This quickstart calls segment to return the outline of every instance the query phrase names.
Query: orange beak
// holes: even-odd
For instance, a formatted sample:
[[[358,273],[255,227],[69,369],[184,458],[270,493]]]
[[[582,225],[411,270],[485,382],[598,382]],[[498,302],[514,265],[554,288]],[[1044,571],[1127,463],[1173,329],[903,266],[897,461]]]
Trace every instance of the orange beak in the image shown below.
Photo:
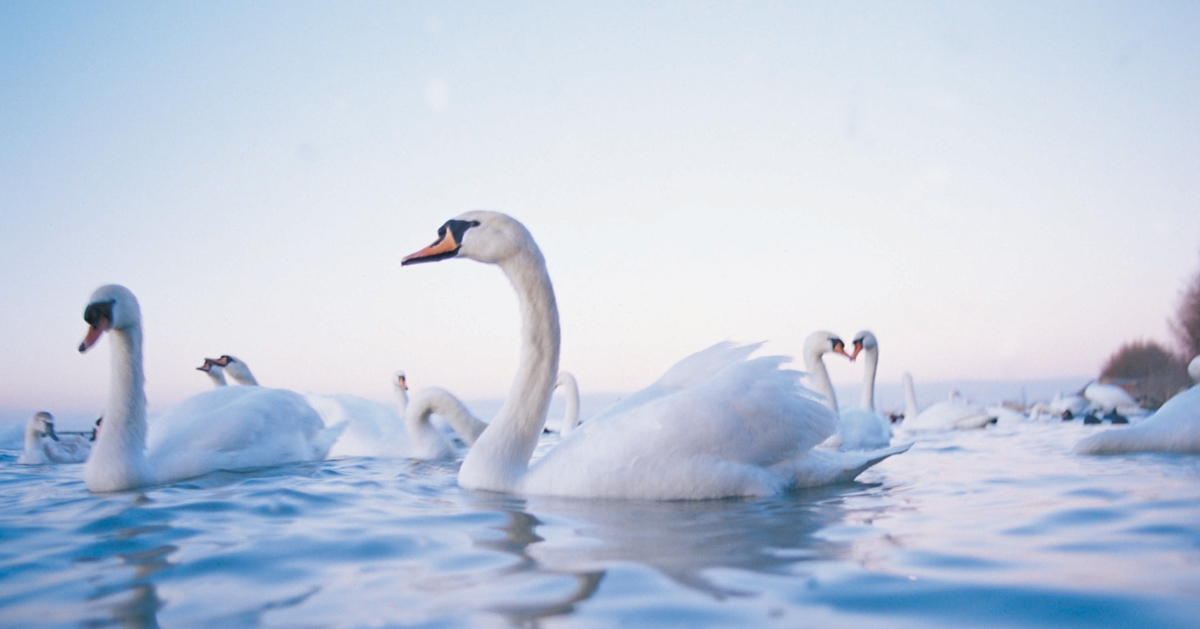
[[[835,353],[842,355],[852,360],[855,358],[846,352],[845,349],[844,344],[838,342],[834,347],[832,351]]]
[[[863,350],[863,345],[860,341],[853,344],[853,353],[849,355],[850,360],[854,361],[859,353]]]
[[[109,329],[111,322],[104,318],[100,318],[95,326],[90,326],[84,340],[80,345],[78,349],[80,353],[84,353],[97,342],[102,334]]]
[[[406,378],[403,376],[398,376],[398,383],[401,389],[407,391],[408,387],[406,382]]]
[[[438,241],[427,247],[407,256],[402,259],[402,266],[421,262],[438,260],[452,256],[459,246],[451,229],[446,229],[442,238]]]

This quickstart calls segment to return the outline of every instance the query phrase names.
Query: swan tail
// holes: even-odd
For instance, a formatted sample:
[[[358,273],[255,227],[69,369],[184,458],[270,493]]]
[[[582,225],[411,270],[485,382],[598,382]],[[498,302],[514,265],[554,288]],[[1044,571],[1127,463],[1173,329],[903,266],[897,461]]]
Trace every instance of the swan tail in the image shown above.
[[[796,488],[814,487],[833,484],[850,482],[867,469],[889,457],[906,451],[914,444],[909,443],[883,449],[867,451],[842,451],[815,449],[775,467],[776,472],[785,473],[791,477],[791,487]]]
[[[324,428],[318,431],[311,442],[312,454],[312,460],[322,460],[326,458],[332,448],[349,424],[349,422],[342,422],[333,426]]]

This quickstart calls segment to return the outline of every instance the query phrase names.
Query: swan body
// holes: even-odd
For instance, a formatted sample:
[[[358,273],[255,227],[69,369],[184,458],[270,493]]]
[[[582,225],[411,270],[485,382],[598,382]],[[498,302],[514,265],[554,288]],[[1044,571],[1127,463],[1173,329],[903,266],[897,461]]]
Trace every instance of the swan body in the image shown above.
[[[90,329],[79,349],[84,353],[108,331],[112,353],[112,377],[105,419],[84,469],[84,479],[89,491],[112,491],[172,482],[215,471],[254,468],[323,458],[337,433],[326,430],[319,416],[300,395],[289,391],[259,387],[222,387],[188,398],[148,425],[146,421],[140,308],[134,294],[121,285],[107,285],[95,290],[83,315]]]
[[[83,463],[91,452],[92,442],[77,435],[58,435],[55,431],[52,416],[46,412],[38,412],[29,419],[26,425],[24,440],[24,450],[17,460],[18,464],[30,465]]]
[[[1081,440],[1074,448],[1074,452],[1081,454],[1112,454],[1138,452],[1167,452],[1189,454],[1200,454],[1200,384],[1196,384],[1172,397],[1152,415],[1132,427],[1107,430]],[[1200,358],[1193,360],[1189,368],[1189,374],[1200,383]]]
[[[1144,410],[1131,395],[1119,386],[1093,382],[1085,387],[1083,394],[1089,403],[1097,410],[1105,413],[1113,411],[1126,416],[1144,414]]]
[[[564,416],[554,427],[547,423],[545,430],[552,432],[557,432],[562,436],[566,436],[578,425],[579,415],[579,392],[577,382],[573,374],[560,370],[555,385],[555,389],[562,387],[566,396]]]
[[[799,385],[797,372],[781,369],[786,357],[740,358],[708,375],[699,355],[748,353],[753,350],[724,343],[680,361],[655,383],[621,401],[574,430],[531,466],[530,460],[544,425],[558,369],[560,334],[555,296],[542,254],[524,225],[502,213],[477,211],[463,214],[441,226],[436,243],[404,258],[403,265],[461,257],[499,266],[516,291],[521,312],[521,356],[514,383],[502,408],[465,457],[457,481],[464,488],[521,494],[603,498],[692,499],[775,494],[790,488],[848,481],[871,465],[908,447],[868,453],[817,452],[812,449],[836,430],[836,417]]]
[[[902,378],[906,396],[906,413],[902,428],[911,431],[936,431],[978,429],[996,422],[997,418],[983,407],[966,402],[954,391],[948,400],[936,403],[922,411],[918,411],[911,375],[906,372]]]

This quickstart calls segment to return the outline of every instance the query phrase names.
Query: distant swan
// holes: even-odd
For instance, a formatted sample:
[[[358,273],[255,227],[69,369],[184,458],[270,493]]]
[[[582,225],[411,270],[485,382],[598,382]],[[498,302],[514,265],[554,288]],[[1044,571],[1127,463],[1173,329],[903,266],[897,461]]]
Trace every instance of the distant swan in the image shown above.
[[[196,369],[205,373],[210,379],[216,388],[227,386],[227,382],[225,377],[223,368],[218,364],[214,363],[211,359],[206,358],[204,364]]]
[[[863,401],[869,408],[840,409],[823,358],[825,353],[837,353],[853,360],[862,349],[864,340],[859,337],[855,338],[855,355],[846,354],[844,342],[831,332],[819,331],[810,334],[806,339],[804,349],[805,363],[814,389],[824,397],[826,406],[838,415],[838,432],[822,446],[844,450],[864,450],[885,447],[890,444],[891,432],[887,420],[876,415],[873,410],[873,390],[875,366],[877,362],[877,351],[868,354],[876,360],[868,360],[865,370]],[[869,340],[875,348],[873,334]]]
[[[562,387],[565,394],[565,406],[563,418],[552,426],[548,420],[545,430],[551,432],[557,432],[562,436],[568,435],[578,425],[579,413],[579,394],[577,381],[571,373],[560,370],[555,385],[555,389]]]
[[[465,457],[457,480],[462,487],[530,495],[658,499],[693,499],[777,494],[788,489],[851,480],[866,468],[908,446],[869,453],[817,451],[812,449],[837,429],[834,415],[806,394],[795,372],[779,368],[786,358],[770,357],[736,361],[692,386],[679,386],[678,370],[698,355],[683,359],[655,383],[595,416],[564,438],[531,466],[529,462],[543,428],[558,369],[560,334],[555,296],[542,254],[524,225],[502,213],[478,211],[465,213],[441,226],[436,243],[404,258],[403,265],[434,261],[458,256],[500,266],[516,291],[521,312],[521,357],[512,389],[502,408]],[[743,350],[727,343],[699,353]]]
[[[94,291],[83,315],[90,328],[78,350],[85,353],[107,331],[111,339],[112,363],[109,399],[103,425],[84,470],[85,485],[92,491],[112,491],[172,482],[220,470],[255,468],[323,458],[336,433],[326,430],[319,416],[298,393],[259,387],[222,387],[188,398],[147,426],[143,368],[141,315],[137,299],[126,287],[109,284]]]
[[[1098,382],[1092,382],[1085,387],[1083,394],[1089,403],[1097,410],[1105,413],[1113,411],[1125,416],[1136,415],[1141,415],[1146,412],[1133,397],[1121,387],[1110,384],[1102,384]]]
[[[206,364],[211,364],[220,367],[239,384],[245,386],[259,386],[258,382],[246,363],[236,358],[229,355],[223,355],[216,359],[206,359]]]
[[[982,428],[997,421],[996,417],[980,406],[966,402],[954,392],[949,400],[935,403],[924,410],[918,412],[911,374],[905,373],[902,377],[906,398],[906,415],[901,427],[909,431],[937,431],[975,429]]]
[[[865,355],[860,407],[842,410],[839,417],[841,427],[839,431],[842,436],[842,449],[869,449],[886,447],[890,444],[892,436],[891,421],[874,410],[874,388],[879,357],[878,343],[872,332],[863,330],[852,339],[853,351],[849,358],[854,361],[861,352]]]
[[[92,441],[76,435],[58,435],[55,430],[52,415],[46,412],[38,412],[29,419],[26,425],[24,440],[24,450],[17,460],[18,464],[31,465],[81,463],[87,459],[92,447]]]
[[[1175,395],[1165,403],[1153,414],[1136,425],[1126,428],[1110,429],[1083,439],[1074,447],[1074,452],[1081,454],[1112,454],[1138,452],[1168,452],[1188,454],[1200,454],[1200,384],[1195,385]],[[1200,357],[1191,360],[1188,370],[1194,381],[1200,383]]]
[[[328,426],[344,425],[344,430],[329,452],[328,458],[358,456],[388,458],[442,459],[457,456],[451,442],[430,422],[430,415],[435,413],[443,417],[469,447],[487,425],[473,416],[459,400],[444,390],[432,387],[422,389],[409,401],[406,375],[401,371],[393,375],[392,382],[398,401],[399,413],[385,405],[353,395],[308,395],[308,399]]]

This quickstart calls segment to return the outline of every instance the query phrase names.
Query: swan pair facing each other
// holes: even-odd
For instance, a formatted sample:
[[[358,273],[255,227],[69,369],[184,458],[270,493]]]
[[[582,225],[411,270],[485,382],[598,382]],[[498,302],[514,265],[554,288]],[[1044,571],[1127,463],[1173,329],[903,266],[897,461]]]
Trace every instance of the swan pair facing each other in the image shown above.
[[[854,354],[846,354],[844,342],[831,332],[819,331],[811,334],[806,338],[804,349],[805,362],[816,391],[824,396],[826,405],[838,416],[838,432],[825,445],[845,450],[862,450],[886,447],[890,444],[892,433],[890,421],[874,410],[874,387],[879,355],[877,338],[869,331],[859,332],[853,339]],[[823,360],[824,353],[836,353],[854,361],[860,353],[865,353],[863,386],[861,397],[861,408],[839,410],[832,384]]]
[[[1164,452],[1188,454],[1200,454],[1200,355],[1189,363],[1188,373],[1196,384],[1172,397],[1152,415],[1131,427],[1107,430],[1081,440],[1074,448],[1074,452],[1081,454],[1113,454],[1139,452]]]
[[[23,452],[17,459],[17,464],[30,465],[81,463],[87,460],[92,448],[92,441],[79,435],[59,435],[55,430],[53,417],[47,412],[38,412],[29,419],[25,427]]]
[[[214,387],[228,386],[225,376],[226,371],[239,384],[245,386],[258,386],[258,381],[245,363],[229,355],[223,355],[217,359],[210,359],[206,358],[204,364],[196,369],[206,373],[213,382]]]
[[[90,328],[78,351],[86,352],[107,332],[110,338],[112,368],[108,402],[105,418],[84,469],[84,479],[89,491],[113,491],[172,482],[220,470],[238,470],[325,459],[342,433],[351,428],[346,422],[329,426],[305,396],[287,390],[253,386],[221,386],[189,398],[147,423],[140,307],[133,293],[121,285],[106,285],[93,292],[83,316]],[[440,390],[423,391],[405,415],[414,454],[453,455],[444,436],[429,424],[428,417],[436,409],[452,406]]]
[[[755,347],[723,343],[683,359],[649,387],[631,395],[582,424],[531,465],[530,460],[544,426],[558,370],[560,333],[556,300],[542,253],[523,224],[501,213],[478,211],[466,213],[440,226],[436,243],[404,258],[403,265],[460,257],[499,266],[515,290],[521,313],[521,351],[516,376],[502,408],[465,456],[458,478],[461,487],[520,494],[600,498],[689,499],[771,495],[791,489],[847,481],[888,456],[905,451],[910,445],[868,452],[813,450],[837,429],[837,417],[799,384],[799,372],[780,368],[789,359],[775,356],[748,359]]]

